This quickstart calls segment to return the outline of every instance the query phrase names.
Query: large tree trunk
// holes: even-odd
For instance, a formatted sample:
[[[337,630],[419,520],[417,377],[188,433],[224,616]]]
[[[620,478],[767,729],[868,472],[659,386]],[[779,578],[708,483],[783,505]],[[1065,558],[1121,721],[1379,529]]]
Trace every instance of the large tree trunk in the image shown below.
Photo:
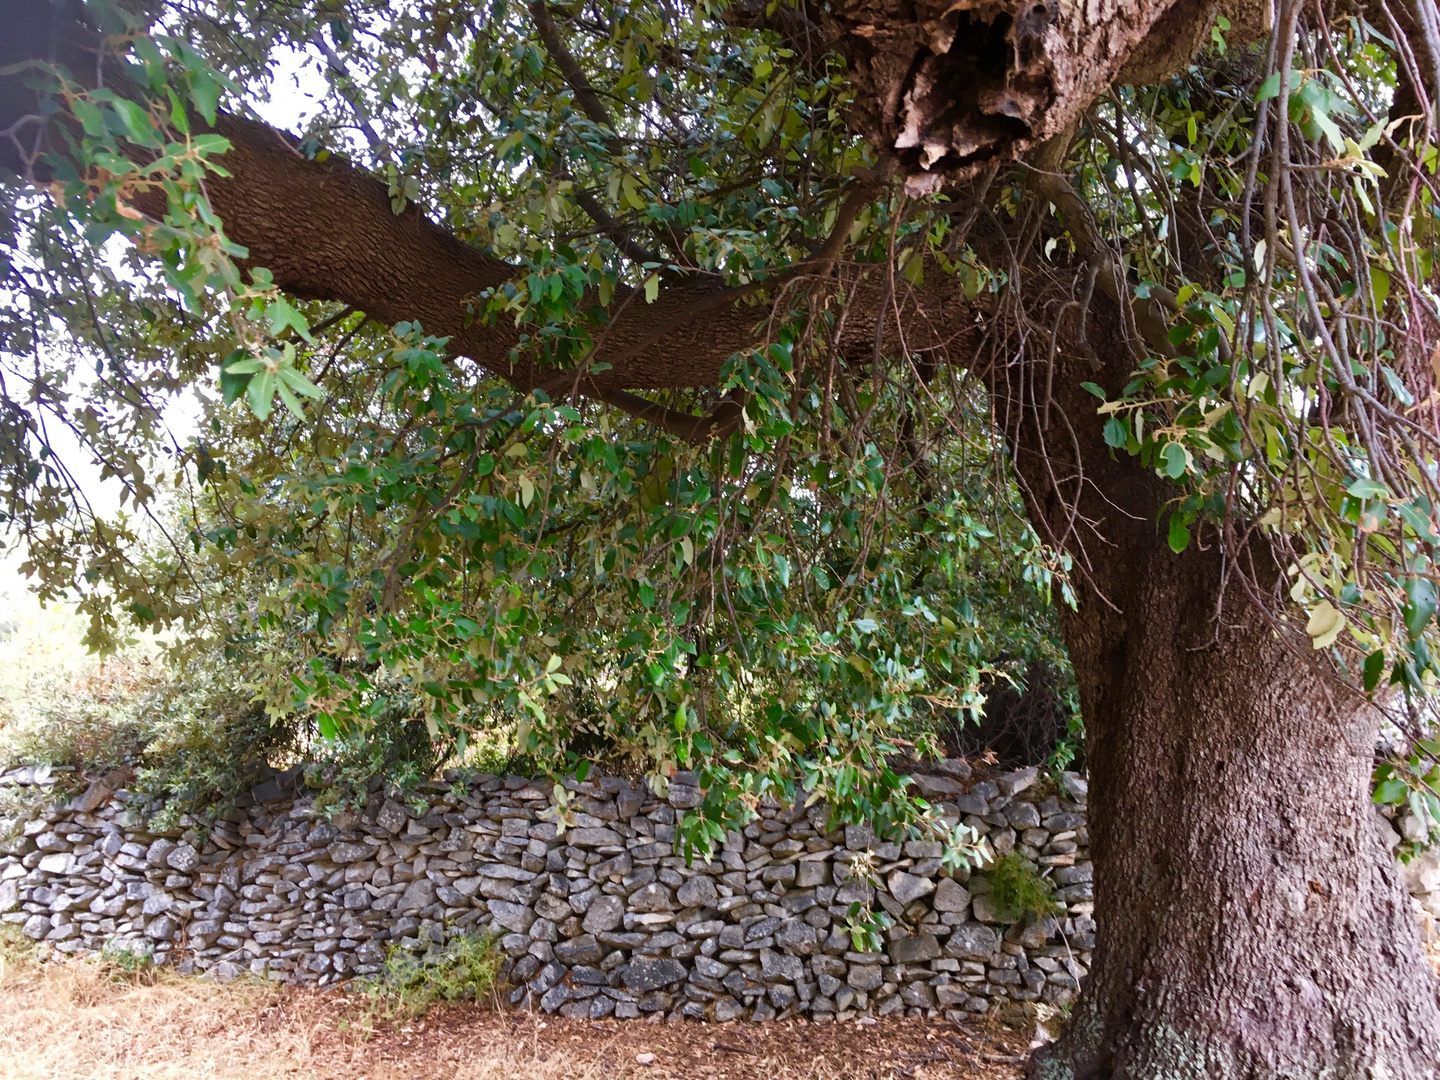
[[[1129,366],[1111,311],[1090,318],[1089,339],[1111,363],[1062,347],[1056,356],[1050,426],[1032,363],[996,372],[991,386],[1012,423],[1010,437],[1035,522],[1057,538],[1077,502],[1084,529],[1069,540],[1082,568],[1080,610],[1062,614],[1062,629],[1078,677],[1090,768],[1097,941],[1094,963],[1065,1038],[1038,1054],[1032,1073],[1039,1078],[1139,1080],[1390,1077],[1419,1080],[1440,1075],[1440,1004],[1396,865],[1383,844],[1367,794],[1378,722],[1375,710],[1325,675],[1318,658],[1288,649],[1240,587],[1222,585],[1223,560],[1214,546],[1172,554],[1156,519],[1177,488],[1124,455],[1114,460],[1102,441],[1093,399],[1077,386],[1083,378],[1120,385]],[[1263,579],[1266,552],[1254,552]]]

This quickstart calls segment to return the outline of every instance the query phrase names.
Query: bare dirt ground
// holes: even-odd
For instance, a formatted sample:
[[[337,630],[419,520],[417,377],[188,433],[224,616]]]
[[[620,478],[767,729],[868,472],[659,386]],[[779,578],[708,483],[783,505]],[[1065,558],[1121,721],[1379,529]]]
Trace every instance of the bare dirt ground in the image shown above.
[[[570,1021],[466,1005],[443,1006],[407,1023],[387,1024],[358,1000],[337,994],[240,983],[223,986],[162,973],[146,984],[118,981],[96,966],[71,962],[10,971],[0,979],[0,1080],[191,1080],[195,1078],[319,1080],[813,1080],[1018,1080],[1029,1034],[984,1022],[962,1027],[941,1020],[889,1019],[874,1023],[814,1025],[803,1021],[720,1025]]]

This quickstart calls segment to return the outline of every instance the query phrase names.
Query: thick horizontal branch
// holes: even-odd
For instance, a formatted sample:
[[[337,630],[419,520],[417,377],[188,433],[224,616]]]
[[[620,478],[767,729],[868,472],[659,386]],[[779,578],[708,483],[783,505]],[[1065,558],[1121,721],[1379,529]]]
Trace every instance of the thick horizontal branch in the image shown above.
[[[491,325],[473,316],[479,294],[525,275],[525,269],[492,257],[463,242],[413,206],[396,215],[386,185],[338,155],[321,162],[305,158],[291,136],[255,120],[221,114],[214,128],[233,144],[221,161],[231,177],[206,180],[206,193],[229,238],[249,250],[248,265],[269,268],[278,287],[300,298],[341,302],[380,322],[418,321],[427,333],[450,338],[450,349],[524,389],[555,380],[555,371],[538,369],[520,349],[520,332],[506,317]],[[610,368],[575,385],[583,394],[602,395],[673,430],[690,422],[616,392],[716,386],[725,360],[760,341],[770,308],[760,297],[768,288],[773,300],[805,276],[817,279],[836,273],[848,226],[861,206],[879,192],[883,177],[856,180],[839,215],[842,224],[817,258],[777,273],[769,282],[732,289],[702,275],[674,276],[651,304],[631,289],[616,290],[609,323],[599,328],[593,362]],[[909,351],[940,350],[973,314],[956,288],[937,274],[929,287],[893,289],[885,266],[845,274],[850,306],[840,351],[870,355],[879,318],[904,327]],[[26,33],[7,40],[0,57],[7,65],[29,57],[57,55],[51,5],[32,0],[21,7],[45,18]],[[72,21],[61,29],[58,54],[75,71],[94,70],[95,35]],[[34,110],[18,77],[0,77],[0,131]],[[0,145],[0,167],[24,171],[16,144]],[[708,430],[727,426],[734,420],[728,415],[697,420]],[[165,208],[140,201],[137,208],[158,215]]]

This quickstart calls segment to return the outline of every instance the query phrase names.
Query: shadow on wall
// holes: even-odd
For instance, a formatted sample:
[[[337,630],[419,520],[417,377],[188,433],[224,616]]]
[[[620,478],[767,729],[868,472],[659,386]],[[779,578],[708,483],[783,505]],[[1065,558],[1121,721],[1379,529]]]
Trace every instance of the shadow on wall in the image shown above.
[[[1023,688],[1018,689],[1006,679],[995,679],[988,688],[984,716],[980,724],[957,722],[944,732],[944,741],[950,756],[983,760],[988,753],[993,753],[996,763],[1005,768],[1040,767],[1048,764],[1064,740],[1070,739],[1070,712],[1063,697],[1064,683],[1062,674],[1045,661],[1035,661],[1027,667]],[[1068,768],[1084,773],[1083,743],[1077,738],[1070,743],[1075,756]]]

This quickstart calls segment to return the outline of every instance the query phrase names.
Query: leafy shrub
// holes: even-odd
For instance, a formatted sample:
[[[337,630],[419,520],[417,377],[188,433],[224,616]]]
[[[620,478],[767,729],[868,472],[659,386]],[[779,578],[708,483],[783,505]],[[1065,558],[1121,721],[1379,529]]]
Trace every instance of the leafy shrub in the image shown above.
[[[156,973],[153,949],[149,942],[115,938],[111,938],[103,945],[99,959],[100,964],[113,981],[128,982],[148,981]]]
[[[1040,877],[1033,865],[1017,853],[1011,853],[998,860],[985,876],[992,888],[991,897],[999,915],[1007,922],[1030,916],[1037,918],[1055,914],[1058,906],[1051,884]]]
[[[0,979],[12,972],[26,969],[34,965],[39,959],[39,944],[24,935],[18,925],[11,923],[0,923]]]
[[[399,943],[393,943],[388,947],[381,973],[360,985],[360,990],[383,1015],[390,1019],[414,1017],[440,1001],[481,1000],[496,989],[501,963],[501,954],[494,939],[487,935],[460,934],[453,936],[443,948],[433,948],[419,957]]]

